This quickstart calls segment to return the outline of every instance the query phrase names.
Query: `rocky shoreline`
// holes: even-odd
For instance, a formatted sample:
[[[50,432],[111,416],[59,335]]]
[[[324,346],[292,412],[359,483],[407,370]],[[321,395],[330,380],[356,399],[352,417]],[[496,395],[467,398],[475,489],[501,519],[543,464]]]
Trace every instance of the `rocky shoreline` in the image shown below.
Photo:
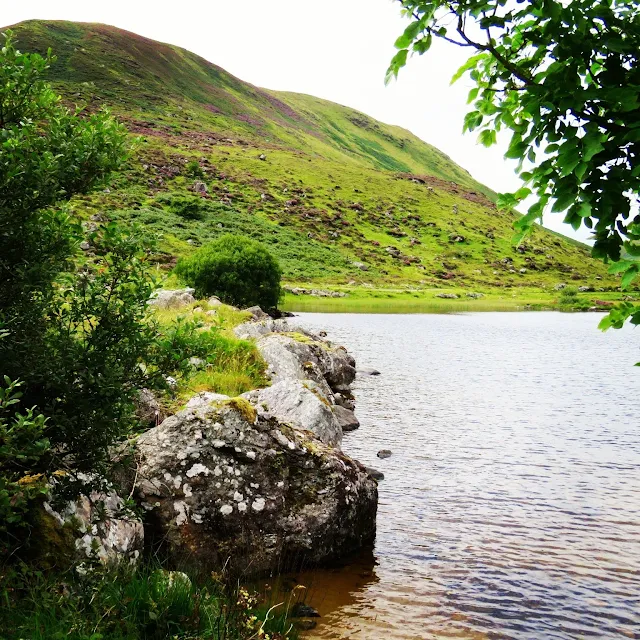
[[[235,328],[237,337],[254,341],[266,364],[271,386],[248,392],[236,398],[205,392],[193,396],[182,411],[168,417],[130,443],[123,488],[147,514],[139,521],[120,517],[115,508],[107,511],[100,526],[95,525],[88,510],[70,505],[64,513],[49,508],[48,514],[63,528],[71,517],[80,522],[75,546],[79,557],[117,558],[135,561],[145,548],[160,548],[174,566],[192,565],[207,571],[226,570],[245,577],[268,574],[290,568],[324,565],[337,562],[375,540],[379,475],[344,454],[340,448],[343,432],[359,428],[351,386],[356,376],[355,361],[345,348],[283,319],[274,319],[254,307],[251,320]],[[120,503],[111,495],[111,504]]]

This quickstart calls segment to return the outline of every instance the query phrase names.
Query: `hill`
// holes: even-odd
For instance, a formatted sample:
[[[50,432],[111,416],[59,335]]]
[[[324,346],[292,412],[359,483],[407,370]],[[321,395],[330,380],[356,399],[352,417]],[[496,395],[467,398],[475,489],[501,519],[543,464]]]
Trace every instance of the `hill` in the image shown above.
[[[513,215],[498,212],[493,203],[495,194],[437,149],[403,129],[377,121],[353,109],[309,96],[265,90],[244,82],[211,63],[179,47],[160,43],[110,26],[64,22],[28,21],[12,27],[23,50],[44,52],[50,46],[57,57],[49,78],[67,102],[92,111],[106,104],[137,138],[130,163],[105,192],[73,200],[74,211],[84,220],[101,213],[122,221],[140,223],[145,231],[159,239],[158,263],[168,270],[178,257],[225,232],[240,232],[266,243],[280,260],[288,281],[356,288],[363,284],[379,289],[410,288],[414,291],[447,288],[501,292],[549,289],[560,281],[595,288],[616,287],[602,265],[590,258],[588,248],[538,227],[521,247],[512,246]]]

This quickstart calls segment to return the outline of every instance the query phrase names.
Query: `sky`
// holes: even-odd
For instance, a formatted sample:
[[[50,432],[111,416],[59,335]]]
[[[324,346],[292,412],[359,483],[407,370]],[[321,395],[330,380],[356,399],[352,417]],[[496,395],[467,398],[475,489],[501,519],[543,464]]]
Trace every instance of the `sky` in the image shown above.
[[[466,100],[471,84],[464,79],[451,86],[450,79],[470,53],[466,50],[438,41],[425,56],[412,58],[397,80],[385,87],[384,75],[394,51],[393,43],[406,26],[395,0],[185,0],[169,3],[144,0],[111,0],[100,2],[81,0],[30,0],[26,3],[6,1],[0,11],[0,23],[9,25],[28,19],[57,19],[106,23],[155,39],[189,49],[244,80],[265,88],[310,94],[357,109],[383,122],[402,126],[443,151],[481,182],[499,192],[515,190],[521,185],[514,173],[515,161],[502,158],[508,142],[505,136],[497,146],[488,149],[478,144],[475,133],[462,134],[462,122],[467,109]],[[545,226],[585,241],[588,236],[585,229],[577,233],[562,222],[562,214],[548,214],[544,219]]]

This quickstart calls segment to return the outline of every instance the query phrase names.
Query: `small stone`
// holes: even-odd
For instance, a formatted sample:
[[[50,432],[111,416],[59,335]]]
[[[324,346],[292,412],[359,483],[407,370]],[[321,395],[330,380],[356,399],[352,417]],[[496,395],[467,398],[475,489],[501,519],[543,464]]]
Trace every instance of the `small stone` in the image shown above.
[[[378,451],[377,456],[377,457],[381,459],[385,459],[391,457],[392,453],[392,451],[387,449],[385,449]]]
[[[306,619],[302,619],[295,622],[295,627],[302,631],[306,631],[314,629],[317,625],[317,622],[314,620]]]
[[[306,618],[321,617],[317,610],[312,607],[301,602],[297,602],[292,606],[290,613],[290,617],[297,618]]]
[[[360,376],[377,376],[381,375],[381,372],[375,369],[358,369],[357,371],[357,375]]]
[[[367,472],[369,476],[376,480],[384,480],[384,474],[380,471],[374,468],[370,467],[366,467]]]

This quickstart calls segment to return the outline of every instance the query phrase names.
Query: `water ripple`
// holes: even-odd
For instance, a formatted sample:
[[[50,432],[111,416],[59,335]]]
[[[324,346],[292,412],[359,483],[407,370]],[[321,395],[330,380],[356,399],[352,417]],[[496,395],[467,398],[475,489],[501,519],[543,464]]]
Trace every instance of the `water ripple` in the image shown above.
[[[388,316],[303,314],[304,325],[328,330],[331,338],[348,346],[363,368],[378,368],[383,376],[358,379],[356,388],[361,429],[344,437],[344,451],[383,471],[374,564],[364,558],[342,569],[299,576],[310,588],[310,599],[323,615],[321,624],[308,638],[413,639],[455,638],[504,640],[640,638],[640,375],[631,365],[639,359],[639,335],[631,331],[602,334],[596,330],[598,315],[486,314]],[[375,454],[381,448],[392,448],[394,456],[381,462]]]

